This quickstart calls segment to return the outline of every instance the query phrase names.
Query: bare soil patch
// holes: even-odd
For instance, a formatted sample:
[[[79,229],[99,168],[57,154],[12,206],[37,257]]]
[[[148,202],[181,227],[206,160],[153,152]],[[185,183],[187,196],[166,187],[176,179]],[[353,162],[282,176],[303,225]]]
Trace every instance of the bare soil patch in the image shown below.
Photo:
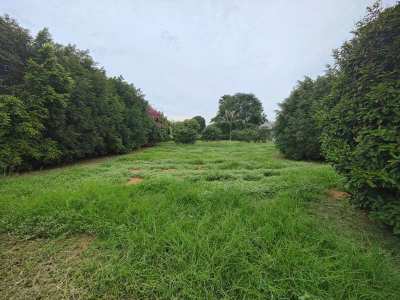
[[[342,200],[347,198],[351,195],[349,193],[341,191],[335,189],[331,189],[327,191],[328,196],[332,199],[335,200]]]
[[[129,185],[133,185],[141,183],[143,180],[143,178],[139,177],[132,177],[132,179],[131,177],[127,183]]]

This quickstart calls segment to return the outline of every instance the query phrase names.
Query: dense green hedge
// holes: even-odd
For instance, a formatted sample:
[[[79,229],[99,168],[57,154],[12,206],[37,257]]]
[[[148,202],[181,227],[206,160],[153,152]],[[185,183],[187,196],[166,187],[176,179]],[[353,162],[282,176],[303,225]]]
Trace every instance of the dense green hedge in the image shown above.
[[[142,93],[132,85],[128,84],[121,78],[108,78],[103,69],[99,68],[86,51],[81,51],[72,46],[63,46],[53,42],[47,29],[41,30],[34,39],[13,20],[7,17],[0,17],[0,170],[6,172],[30,169],[72,161],[82,158],[108,154],[123,153],[146,144],[156,142],[166,136],[161,131],[166,123],[154,119],[149,113],[149,106]]]
[[[195,143],[198,137],[198,133],[200,129],[200,125],[196,119],[187,119],[189,120],[185,120],[182,122],[177,122],[174,124],[173,131],[173,137],[175,142],[178,143],[191,144]]]
[[[280,105],[280,110],[278,113],[274,128],[275,142],[280,151],[288,158],[300,160],[322,160],[320,145],[321,128],[317,126],[317,113],[320,108],[321,101],[329,94],[333,77],[331,73],[326,75],[318,77],[315,81],[307,76],[303,81],[299,81],[298,84],[287,99]]]
[[[223,135],[222,130],[215,124],[209,124],[211,125],[206,126],[202,134],[202,139],[210,141],[221,140]]]
[[[400,3],[392,7],[380,12],[376,6],[369,11],[369,15],[357,26],[353,39],[342,46],[335,54],[338,73],[331,95],[325,102],[321,122],[323,130],[321,139],[323,152],[336,169],[347,178],[354,202],[365,208],[372,210],[377,217],[394,227],[395,232],[400,233]]]
[[[314,81],[308,78],[301,82],[284,102],[278,115],[274,132],[277,145],[286,156],[297,159],[319,159],[322,155],[346,178],[353,203],[370,210],[375,216],[393,227],[395,232],[400,234],[400,3],[383,10],[376,4],[368,10],[368,14],[356,27],[353,38],[334,52],[335,64],[325,75]]]

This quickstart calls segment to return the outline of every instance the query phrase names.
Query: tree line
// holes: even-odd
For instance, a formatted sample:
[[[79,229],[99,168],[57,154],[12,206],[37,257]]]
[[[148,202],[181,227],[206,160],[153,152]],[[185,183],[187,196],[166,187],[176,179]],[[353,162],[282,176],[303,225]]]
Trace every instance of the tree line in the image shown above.
[[[204,117],[198,116],[175,124],[174,129],[174,140],[181,143],[194,143],[199,136],[204,140],[233,140],[251,142],[265,142],[271,139],[271,127],[266,118],[261,101],[253,94],[237,93],[233,95],[223,95],[219,100],[219,106],[218,111],[215,117],[211,119],[211,124],[207,126]]]
[[[12,18],[5,16],[0,18],[0,169],[5,173],[14,171],[34,169],[101,155],[125,153],[141,146],[153,144],[168,138],[170,124],[166,117],[148,104],[143,93],[120,77],[107,77],[105,71],[97,65],[87,51],[82,51],[71,45],[64,46],[54,42],[46,27],[33,37]]]
[[[334,51],[334,65],[329,67],[325,74],[314,80],[307,77],[298,83],[288,98],[281,104],[274,131],[277,146],[288,158],[317,160],[326,159],[346,179],[353,203],[365,209],[370,210],[372,215],[393,227],[395,233],[400,234],[400,4],[384,9],[377,3],[369,8],[366,17],[357,24],[351,40],[347,41],[338,49]]]

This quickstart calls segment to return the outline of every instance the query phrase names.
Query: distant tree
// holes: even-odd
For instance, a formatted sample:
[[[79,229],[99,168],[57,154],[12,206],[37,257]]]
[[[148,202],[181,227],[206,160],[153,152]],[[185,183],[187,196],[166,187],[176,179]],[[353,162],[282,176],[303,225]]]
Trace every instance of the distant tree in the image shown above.
[[[173,135],[174,141],[177,143],[184,143],[186,144],[193,143],[197,140],[199,128],[200,126],[197,121],[193,119],[189,119],[182,122],[178,122],[174,124]]]
[[[206,126],[206,122],[204,118],[201,116],[196,116],[192,118],[198,122],[200,126],[199,131],[199,133],[203,132],[203,130],[204,130]]]
[[[219,126],[225,135],[231,137],[231,130],[238,130],[261,125],[266,121],[266,119],[261,102],[252,94],[238,93],[234,95],[224,95],[219,101],[219,108],[216,116],[211,121]]]
[[[232,139],[238,141],[242,141],[249,142],[256,141],[257,137],[257,130],[258,129],[249,127],[244,129],[238,130],[233,130],[232,133]]]
[[[214,124],[209,124],[204,130],[202,134],[202,139],[207,140],[218,140],[222,139],[223,134],[221,130],[218,126]]]
[[[259,126],[261,127],[257,128],[256,137],[255,141],[258,142],[262,142],[264,143],[271,140],[272,136],[272,130],[269,128],[265,126]]]

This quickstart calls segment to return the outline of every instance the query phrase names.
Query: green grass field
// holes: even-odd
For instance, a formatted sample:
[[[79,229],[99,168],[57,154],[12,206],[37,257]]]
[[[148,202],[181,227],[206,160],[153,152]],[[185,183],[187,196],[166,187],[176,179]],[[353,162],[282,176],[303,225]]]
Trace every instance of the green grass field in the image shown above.
[[[75,165],[0,179],[0,298],[7,299],[249,299],[400,299],[400,278],[399,241],[377,225],[367,220],[364,214],[351,208],[345,199],[330,197],[328,191],[341,190],[342,180],[329,165],[323,164],[282,160],[273,144],[262,144],[231,142],[199,142],[194,145],[178,145],[168,143],[126,155],[80,163]]]

